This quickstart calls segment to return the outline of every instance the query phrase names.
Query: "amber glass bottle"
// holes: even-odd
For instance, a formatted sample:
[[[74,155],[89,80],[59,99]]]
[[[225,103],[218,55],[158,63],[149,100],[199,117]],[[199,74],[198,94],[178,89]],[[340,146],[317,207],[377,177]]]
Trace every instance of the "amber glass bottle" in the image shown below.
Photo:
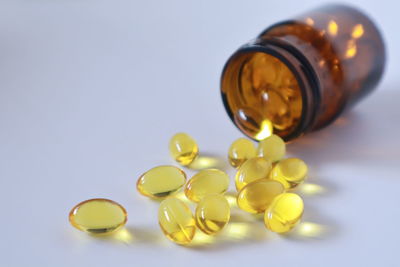
[[[385,49],[382,37],[374,23],[364,14],[354,8],[343,5],[327,5],[294,18],[274,25],[266,29],[254,40],[239,48],[230,58],[224,68],[221,79],[221,91],[224,105],[231,119],[242,132],[253,139],[261,140],[270,134],[271,129],[287,141],[330,124],[345,110],[352,106],[376,87],[383,74],[385,62]]]

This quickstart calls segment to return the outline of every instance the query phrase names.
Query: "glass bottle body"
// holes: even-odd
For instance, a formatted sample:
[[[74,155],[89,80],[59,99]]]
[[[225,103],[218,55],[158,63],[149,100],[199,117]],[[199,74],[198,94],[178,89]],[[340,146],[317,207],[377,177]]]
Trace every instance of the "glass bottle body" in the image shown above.
[[[241,47],[233,54],[224,67],[221,79],[221,91],[224,104],[228,114],[238,128],[249,137],[258,140],[273,128],[274,133],[279,135],[288,141],[311,131],[319,129],[331,123],[346,109],[351,107],[376,87],[383,74],[385,62],[385,49],[383,39],[373,22],[365,15],[352,7],[341,5],[328,5],[272,26],[263,31],[256,39]]]

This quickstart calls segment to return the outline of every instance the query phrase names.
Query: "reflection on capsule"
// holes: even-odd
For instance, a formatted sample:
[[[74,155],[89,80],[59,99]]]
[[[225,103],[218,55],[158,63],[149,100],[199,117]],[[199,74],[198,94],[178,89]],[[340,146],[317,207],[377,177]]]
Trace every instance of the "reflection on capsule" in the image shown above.
[[[193,217],[192,212],[186,204],[180,200],[175,198],[169,198],[162,201],[160,205],[158,214],[159,224],[163,232],[167,238],[176,243],[183,245],[187,244],[191,242],[195,234],[196,229],[195,225],[195,221]]]
[[[277,233],[285,233],[289,231],[296,226],[296,225],[300,220],[302,216],[304,208],[303,200],[297,194],[291,193],[283,193],[276,197],[273,201],[269,206],[265,213],[264,220],[266,227],[270,230]]]

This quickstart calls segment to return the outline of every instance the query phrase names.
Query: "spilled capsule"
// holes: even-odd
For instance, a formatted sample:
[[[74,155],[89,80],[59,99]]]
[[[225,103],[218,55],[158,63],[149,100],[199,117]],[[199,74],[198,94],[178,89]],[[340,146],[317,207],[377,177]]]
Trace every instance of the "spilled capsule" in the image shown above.
[[[258,180],[251,183],[242,188],[238,195],[237,199],[237,203],[240,209],[250,213],[261,213],[265,211],[272,202],[274,198],[284,192],[284,188],[282,184],[276,181],[265,179],[261,179],[263,180]]]
[[[240,166],[247,160],[256,156],[256,148],[252,141],[248,139],[244,138],[239,138],[233,142],[230,147],[228,153],[228,158],[229,162],[232,166],[236,168]]]
[[[235,181],[236,189],[239,191],[246,185],[254,181],[261,179],[265,179],[269,177],[272,167],[271,161],[261,157],[257,157],[249,159],[240,166],[235,176]]]
[[[114,232],[124,226],[127,220],[127,213],[125,209],[119,204],[111,200],[107,199],[99,198],[84,201],[80,203],[73,207],[69,214],[69,220],[72,226],[80,230],[93,234],[106,234]]]
[[[184,166],[190,165],[194,160],[197,156],[199,151],[198,146],[196,142],[192,137],[185,133],[176,133],[171,139],[169,143],[169,149],[171,157],[180,164]]]
[[[136,184],[138,192],[143,195],[151,198],[158,199],[162,199],[175,193],[185,185],[186,181],[186,174],[180,169],[174,166],[166,165],[164,166],[158,166],[151,169],[146,172],[140,176]]]
[[[215,234],[223,229],[228,222],[230,218],[230,207],[228,202],[226,198],[222,195],[209,195],[201,199],[196,209],[195,214],[196,223],[199,229],[206,234],[210,235]]]
[[[193,176],[186,185],[184,192],[185,192],[186,197],[190,200],[195,202],[199,202],[203,197],[209,195],[224,194],[227,190],[229,186],[229,176],[224,172],[220,170],[216,169],[206,169],[202,170]]]
[[[264,218],[264,223],[268,229],[274,232],[280,233],[284,233],[290,231],[301,219],[303,213],[304,207],[303,201],[301,197],[296,194],[292,193],[283,193],[276,197],[273,201],[269,206],[265,213]]]
[[[175,243],[183,245],[188,244],[192,241],[195,234],[196,228],[194,219],[191,211],[187,205],[182,201],[178,199],[174,198],[169,198],[162,201],[159,208],[158,215],[159,224],[162,231],[166,237]]]
[[[283,139],[277,135],[274,134],[264,139],[259,142],[258,149],[257,151],[259,156],[269,160],[273,162],[280,161],[278,160],[282,159],[286,152],[286,147],[285,143]]]
[[[298,158],[288,158],[280,161],[276,164],[272,170],[269,178],[280,182],[286,187],[284,188],[288,189],[293,188],[303,182],[306,177],[308,172],[308,168],[305,162]]]

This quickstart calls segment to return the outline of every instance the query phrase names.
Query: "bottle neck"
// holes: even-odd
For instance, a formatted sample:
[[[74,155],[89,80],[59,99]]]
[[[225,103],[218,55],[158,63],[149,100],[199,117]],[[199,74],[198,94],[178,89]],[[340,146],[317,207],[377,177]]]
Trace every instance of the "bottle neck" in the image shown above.
[[[284,140],[288,141],[300,136],[312,129],[320,103],[320,86],[316,73],[304,55],[291,44],[278,38],[258,38],[239,48],[229,59],[224,68],[221,80],[221,89],[223,102],[229,116],[242,132],[253,139],[259,140],[258,136],[257,127],[261,128],[262,124],[258,121],[268,118],[274,127],[274,133],[280,135]],[[287,103],[289,116],[281,115],[288,117],[289,124],[283,126],[287,127],[282,129],[282,119],[274,115],[284,112],[279,100],[281,96]],[[267,101],[259,105],[252,98],[257,99],[262,82],[266,82]],[[246,88],[247,83],[242,81],[246,74],[247,68],[250,63],[256,64],[253,70],[250,89]],[[250,118],[252,127],[243,127],[241,119],[245,120]],[[298,99],[286,94],[290,88],[292,92],[298,91]],[[264,67],[267,72],[259,74],[266,76],[257,79],[257,68],[262,71]],[[279,73],[268,70],[274,66],[281,66],[277,69],[286,70]],[[294,82],[287,88],[285,78],[293,77]],[[260,65],[258,57],[254,60],[255,55],[265,61],[265,65]],[[275,60],[272,65],[268,63],[269,56]],[[242,112],[242,116],[237,119],[238,110]],[[268,80],[268,76],[275,77],[274,81]],[[242,105],[250,105],[251,110]],[[251,114],[244,114],[246,111]],[[281,77],[280,81],[277,77]]]

